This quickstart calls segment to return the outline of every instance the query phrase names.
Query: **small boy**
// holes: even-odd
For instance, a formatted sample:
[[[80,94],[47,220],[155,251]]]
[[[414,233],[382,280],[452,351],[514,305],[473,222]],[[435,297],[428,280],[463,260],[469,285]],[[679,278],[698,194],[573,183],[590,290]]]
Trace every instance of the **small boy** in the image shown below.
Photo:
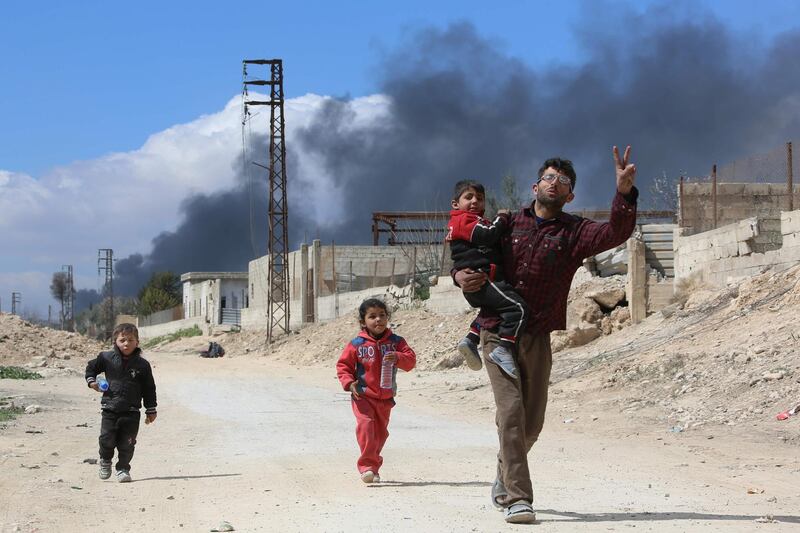
[[[150,364],[141,355],[137,327],[129,323],[122,323],[115,328],[112,335],[114,346],[112,351],[101,352],[96,359],[90,360],[87,364],[85,375],[88,386],[96,391],[101,392],[97,379],[98,374],[104,373],[108,386],[101,401],[102,416],[99,443],[100,466],[99,477],[104,480],[111,476],[111,467],[115,446],[118,452],[118,460],[116,464],[116,475],[119,482],[131,482],[130,463],[133,456],[140,423],[140,409],[143,401],[146,411],[146,424],[154,422],[157,416],[156,389]]]
[[[529,311],[523,300],[504,279],[501,263],[500,239],[508,226],[508,211],[501,211],[492,223],[484,218],[485,190],[481,184],[472,180],[463,180],[456,183],[446,240],[450,242],[451,255],[455,270],[470,269],[488,274],[488,281],[476,292],[463,294],[471,306],[495,310],[502,320],[498,330],[502,342],[487,356],[514,380],[518,378],[513,352],[517,337],[524,327]],[[480,340],[478,326],[473,322],[466,337],[459,342],[458,349],[471,369],[478,370],[482,366],[478,348]]]

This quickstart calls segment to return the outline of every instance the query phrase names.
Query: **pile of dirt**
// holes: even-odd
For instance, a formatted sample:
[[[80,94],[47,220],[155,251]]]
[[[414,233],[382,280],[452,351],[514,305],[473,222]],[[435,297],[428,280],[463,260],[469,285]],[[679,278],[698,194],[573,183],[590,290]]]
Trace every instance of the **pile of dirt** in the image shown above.
[[[217,341],[224,346],[227,356],[241,356],[246,354],[267,355],[294,365],[334,365],[347,343],[357,336],[360,329],[356,313],[352,313],[335,320],[320,324],[312,324],[287,336],[279,337],[271,346],[267,345],[265,331],[249,331],[223,334]],[[420,306],[407,309],[399,309],[391,312],[390,327],[394,333],[404,337],[416,352],[418,359],[417,368],[425,370],[461,367],[464,359],[455,351],[455,345],[467,332],[476,312],[454,315],[438,315]]]
[[[0,366],[21,366],[34,369],[44,376],[66,373],[83,372],[87,360],[94,357],[105,348],[100,342],[76,333],[58,330],[33,324],[24,320],[18,316],[9,314],[0,314]]]
[[[743,423],[775,423],[775,415],[800,401],[800,361],[798,354],[800,327],[796,320],[800,310],[800,265],[780,271],[769,271],[719,290],[703,287],[693,287],[692,293],[683,301],[649,317],[642,323],[583,347],[563,352],[554,368],[553,382],[559,382],[558,390],[582,399],[617,405],[622,412],[632,413],[652,409],[652,413],[678,432],[708,424],[736,425]],[[780,438],[800,441],[800,429],[781,434]]]

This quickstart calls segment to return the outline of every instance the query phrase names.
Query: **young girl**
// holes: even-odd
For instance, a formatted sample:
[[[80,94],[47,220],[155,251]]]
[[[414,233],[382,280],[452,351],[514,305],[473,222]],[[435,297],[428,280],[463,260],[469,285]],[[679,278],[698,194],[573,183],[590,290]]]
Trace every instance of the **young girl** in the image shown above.
[[[345,391],[350,391],[353,412],[356,418],[356,435],[361,453],[356,465],[364,483],[380,482],[379,471],[383,461],[380,453],[388,437],[388,424],[391,410],[395,403],[397,367],[407,372],[415,367],[416,355],[403,338],[391,332],[388,326],[389,314],[385,302],[374,298],[363,301],[359,308],[361,333],[346,346],[337,363],[337,375]]]

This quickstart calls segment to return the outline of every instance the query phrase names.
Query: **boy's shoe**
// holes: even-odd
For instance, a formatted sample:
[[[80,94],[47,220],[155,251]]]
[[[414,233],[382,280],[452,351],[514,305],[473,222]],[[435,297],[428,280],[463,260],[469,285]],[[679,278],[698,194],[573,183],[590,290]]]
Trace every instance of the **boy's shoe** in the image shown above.
[[[507,374],[514,379],[518,379],[517,369],[512,352],[503,345],[499,345],[492,350],[488,357],[503,370]]]
[[[111,474],[111,467],[112,463],[110,460],[106,461],[107,460],[100,459],[99,464],[100,468],[98,474],[100,479],[105,480],[110,478]]]
[[[528,501],[520,500],[509,506],[505,511],[505,521],[509,523],[522,524],[527,524],[534,523],[536,519],[536,515],[532,508],[531,504]]]
[[[373,472],[369,470],[362,472],[361,476],[361,480],[365,483],[369,484],[377,481],[379,482],[380,480],[379,476],[377,475]]]
[[[118,482],[123,483],[131,482],[132,481],[132,477],[131,477],[129,472],[125,470],[121,470],[117,472],[117,478]]]
[[[482,367],[482,361],[478,350],[478,346],[469,338],[465,337],[458,343],[457,348],[458,352],[462,355],[468,367],[472,370],[480,370]]]

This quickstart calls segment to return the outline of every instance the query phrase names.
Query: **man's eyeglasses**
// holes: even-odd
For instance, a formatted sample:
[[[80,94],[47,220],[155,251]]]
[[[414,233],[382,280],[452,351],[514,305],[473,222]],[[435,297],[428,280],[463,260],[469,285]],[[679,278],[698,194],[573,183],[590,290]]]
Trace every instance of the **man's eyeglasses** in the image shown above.
[[[540,181],[544,181],[550,183],[557,179],[560,184],[567,185],[571,186],[571,181],[568,176],[553,174],[545,174],[541,176]]]

